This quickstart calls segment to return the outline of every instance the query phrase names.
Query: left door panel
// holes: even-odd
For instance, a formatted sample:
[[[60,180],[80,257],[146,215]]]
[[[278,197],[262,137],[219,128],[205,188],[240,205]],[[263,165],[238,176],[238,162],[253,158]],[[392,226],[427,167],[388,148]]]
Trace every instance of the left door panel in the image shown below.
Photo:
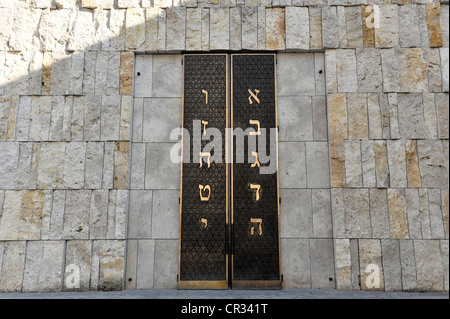
[[[228,167],[226,161],[226,129],[228,125],[228,58],[227,54],[207,55],[183,55],[183,70],[182,151],[180,197],[180,228],[178,289],[228,289],[228,194],[229,190],[228,179]]]

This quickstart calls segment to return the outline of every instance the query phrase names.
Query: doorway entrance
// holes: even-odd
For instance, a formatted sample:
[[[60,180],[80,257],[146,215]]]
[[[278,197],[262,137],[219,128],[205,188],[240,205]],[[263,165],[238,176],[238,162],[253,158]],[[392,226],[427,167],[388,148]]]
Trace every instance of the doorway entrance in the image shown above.
[[[178,289],[280,289],[281,285],[278,156],[278,138],[276,88],[276,54],[193,54],[183,56],[183,90],[180,213],[179,267]]]

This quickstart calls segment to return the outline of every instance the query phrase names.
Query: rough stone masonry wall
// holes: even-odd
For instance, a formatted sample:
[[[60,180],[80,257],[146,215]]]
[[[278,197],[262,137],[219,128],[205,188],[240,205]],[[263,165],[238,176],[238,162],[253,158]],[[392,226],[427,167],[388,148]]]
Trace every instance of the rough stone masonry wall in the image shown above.
[[[329,136],[337,287],[341,289],[365,289],[366,265],[374,262],[382,271],[381,290],[448,290],[448,222],[449,210],[448,171],[448,86],[448,3],[430,0],[131,0],[0,0],[0,291],[58,291],[67,289],[64,283],[66,265],[80,265],[81,289],[122,289],[124,284],[127,208],[130,180],[129,173],[134,51],[152,53],[177,53],[182,51],[253,50],[287,52],[325,52],[325,65]],[[368,28],[365,22],[372,12],[366,10],[368,4],[380,5],[380,29]]]

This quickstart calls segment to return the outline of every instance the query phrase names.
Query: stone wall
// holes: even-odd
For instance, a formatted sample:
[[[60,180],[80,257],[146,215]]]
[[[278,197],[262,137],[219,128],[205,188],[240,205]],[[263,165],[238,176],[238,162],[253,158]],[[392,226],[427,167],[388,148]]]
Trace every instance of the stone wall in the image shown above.
[[[297,74],[291,67],[289,53],[279,54],[278,75],[286,73],[286,79],[299,86],[279,87],[279,116],[284,107],[286,116],[309,95],[314,120],[327,113],[327,126],[322,122],[291,123],[295,130],[280,126],[280,144],[295,145],[308,165],[308,154],[324,153],[322,141],[327,147],[331,186],[330,196],[331,226],[323,222],[308,224],[315,218],[327,218],[327,208],[314,206],[330,187],[320,182],[327,177],[309,178],[301,170],[302,162],[295,162],[293,184],[281,192],[283,210],[289,210],[290,205],[307,205],[310,197],[312,209],[296,216],[298,226],[288,225],[282,214],[283,262],[290,287],[316,287],[320,281],[311,273],[302,279],[309,256],[311,270],[322,265],[320,256],[312,257],[309,252],[326,251],[333,240],[336,287],[340,289],[366,289],[366,265],[374,263],[381,269],[381,290],[448,290],[449,146],[448,142],[449,86],[448,70],[449,16],[448,3],[429,0],[37,0],[0,0],[0,291],[66,291],[65,278],[70,276],[69,264],[80,266],[80,290],[121,289],[140,281],[123,282],[146,264],[132,264],[139,251],[154,264],[155,277],[145,277],[136,287],[173,287],[173,269],[160,262],[171,259],[178,233],[155,226],[166,222],[158,217],[149,224],[145,216],[134,214],[133,205],[158,205],[177,193],[175,176],[159,179],[150,174],[134,174],[134,169],[143,163],[163,170],[154,157],[157,148],[168,147],[165,137],[155,137],[146,123],[145,112],[154,108],[153,99],[163,98],[168,107],[176,108],[180,98],[166,89],[180,90],[181,81],[138,84],[134,52],[154,54],[149,73],[160,74],[180,60],[179,56],[159,55],[168,53],[248,50],[290,52],[300,59],[302,51],[319,59],[308,65],[302,64]],[[314,81],[324,81],[325,86],[301,80],[303,73],[314,74]],[[370,27],[377,11],[381,28]],[[151,97],[139,95],[138,91],[151,93]],[[280,158],[280,183],[283,172]],[[326,111],[320,97],[326,100]]]

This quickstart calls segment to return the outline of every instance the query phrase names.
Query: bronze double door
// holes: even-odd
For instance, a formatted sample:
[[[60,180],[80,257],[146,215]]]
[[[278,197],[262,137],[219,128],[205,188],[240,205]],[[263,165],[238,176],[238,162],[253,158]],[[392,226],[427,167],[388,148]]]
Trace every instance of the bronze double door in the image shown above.
[[[281,289],[281,276],[279,222],[278,152],[276,100],[276,56],[272,54],[194,54],[183,56],[183,84],[182,151],[180,197],[180,231],[178,289],[251,289]]]

